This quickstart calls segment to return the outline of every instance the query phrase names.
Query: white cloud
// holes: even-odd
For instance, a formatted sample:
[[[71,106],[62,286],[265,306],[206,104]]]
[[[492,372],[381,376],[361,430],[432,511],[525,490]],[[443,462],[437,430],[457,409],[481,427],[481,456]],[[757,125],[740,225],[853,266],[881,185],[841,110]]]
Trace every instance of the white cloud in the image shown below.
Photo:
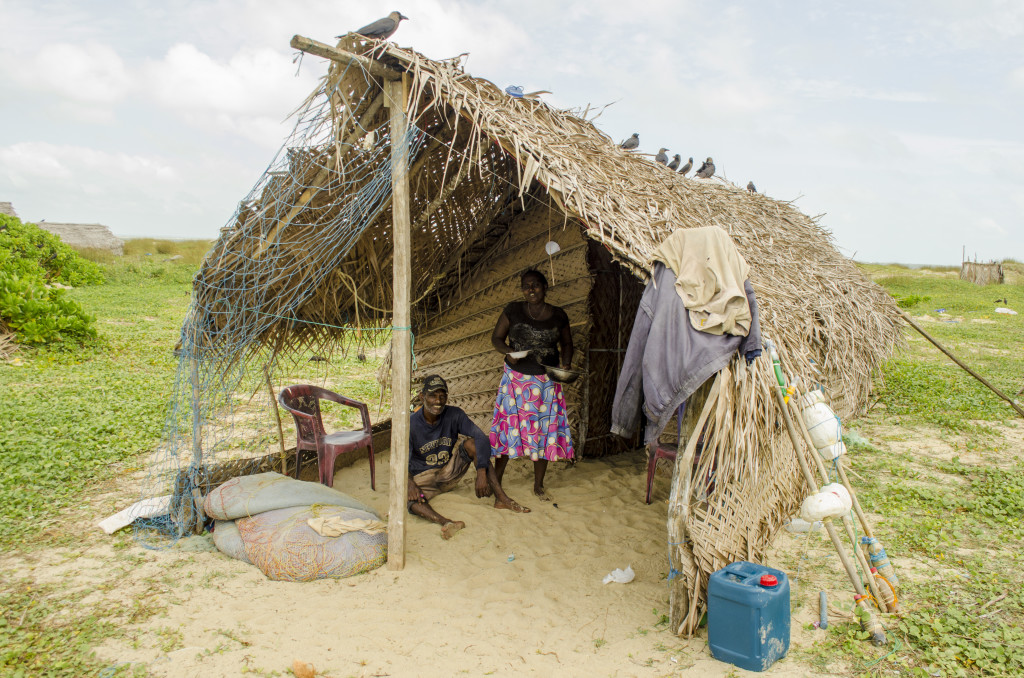
[[[54,190],[91,190],[109,180],[135,186],[174,183],[181,181],[179,175],[169,164],[158,158],[122,153],[110,153],[86,147],[54,144],[41,142],[23,142],[0,148],[0,168],[12,184],[19,187],[38,184],[44,182]]]
[[[925,103],[934,101],[934,97],[915,91],[889,91],[865,88],[855,85],[832,80],[808,80],[798,79],[784,83],[785,88],[794,95],[801,96],[811,99],[838,101],[857,99],[903,103]]]
[[[0,74],[24,89],[53,97],[52,101],[66,115],[88,119],[108,119],[112,113],[112,106],[125,98],[132,86],[131,77],[121,57],[109,46],[90,42],[83,44],[45,44],[35,47],[27,59],[22,52],[8,49],[0,53]]]
[[[193,45],[184,43],[173,46],[162,60],[148,62],[142,67],[140,75],[147,94],[163,107],[174,112],[190,125],[222,132],[231,132],[270,147],[277,147],[289,127],[281,123],[315,86],[314,69],[303,69],[296,78],[296,66],[286,54],[269,49],[243,48],[225,61],[216,60]]]

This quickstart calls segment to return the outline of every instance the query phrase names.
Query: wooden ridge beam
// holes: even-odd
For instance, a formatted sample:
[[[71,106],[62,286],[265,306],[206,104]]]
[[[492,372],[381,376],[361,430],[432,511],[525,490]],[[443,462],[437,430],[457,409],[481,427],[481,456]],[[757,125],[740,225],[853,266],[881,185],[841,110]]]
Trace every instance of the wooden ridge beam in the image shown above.
[[[352,53],[300,35],[294,35],[290,42],[290,46],[300,51],[341,63],[350,63],[355,64],[367,71],[372,75],[391,81],[401,80],[403,74],[390,68],[370,58]]]

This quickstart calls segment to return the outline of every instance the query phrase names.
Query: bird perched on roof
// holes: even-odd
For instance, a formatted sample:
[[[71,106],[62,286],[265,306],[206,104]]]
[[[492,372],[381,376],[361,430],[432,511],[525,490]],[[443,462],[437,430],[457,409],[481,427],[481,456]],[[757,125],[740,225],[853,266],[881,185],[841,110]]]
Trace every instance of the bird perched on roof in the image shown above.
[[[660,164],[666,165],[668,161],[668,157],[666,153],[668,149],[664,148],[660,148],[659,152],[655,157],[655,161]]]
[[[748,181],[748,183],[746,187],[749,192],[753,193],[757,193],[757,189],[752,181]]]
[[[633,133],[630,138],[627,139],[620,144],[620,148],[627,150],[632,150],[638,148],[639,144],[639,137],[638,133]]]
[[[679,173],[685,176],[693,167],[693,159],[691,156],[686,163],[679,169]]]
[[[713,176],[715,172],[715,166],[711,157],[706,160],[695,174],[695,177],[705,178],[709,178]]]
[[[668,163],[667,168],[673,171],[677,170],[681,162],[681,156],[678,154],[674,154],[672,161]]]
[[[353,32],[365,37],[375,39],[387,39],[396,32],[401,20],[406,20],[410,19],[397,11],[393,11],[386,17],[377,20]],[[344,36],[337,36],[339,39]]]

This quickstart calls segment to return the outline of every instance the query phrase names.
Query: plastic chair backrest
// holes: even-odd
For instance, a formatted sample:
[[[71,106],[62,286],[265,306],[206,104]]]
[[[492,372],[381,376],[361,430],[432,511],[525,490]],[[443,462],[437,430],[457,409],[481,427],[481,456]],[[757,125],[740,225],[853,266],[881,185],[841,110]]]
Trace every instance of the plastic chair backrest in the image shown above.
[[[325,431],[322,421],[319,399],[321,389],[317,387],[308,385],[296,385],[287,387],[281,391],[280,398],[283,405],[293,414],[300,413],[308,416],[295,416],[298,437],[304,442],[315,444],[317,440],[325,435]]]

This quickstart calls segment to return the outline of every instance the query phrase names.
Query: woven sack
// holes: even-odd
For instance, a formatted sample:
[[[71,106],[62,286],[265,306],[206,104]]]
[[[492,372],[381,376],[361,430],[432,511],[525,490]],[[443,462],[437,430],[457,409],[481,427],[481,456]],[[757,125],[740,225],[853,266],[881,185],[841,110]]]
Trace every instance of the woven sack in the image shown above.
[[[339,491],[316,482],[299,481],[275,472],[268,472],[232,478],[209,493],[204,500],[203,509],[208,516],[217,520],[233,520],[277,509],[318,504],[348,507],[371,513],[378,518],[373,509],[354,498]]]
[[[371,535],[361,531],[347,533],[337,537],[325,537],[320,535],[307,524],[307,519],[337,516],[345,520],[377,518],[373,514],[348,507],[326,506],[317,505],[286,508],[265,512],[252,517],[239,519],[237,525],[249,560],[273,580],[302,582],[326,578],[343,578],[375,569],[385,562],[387,551],[387,532]]]

